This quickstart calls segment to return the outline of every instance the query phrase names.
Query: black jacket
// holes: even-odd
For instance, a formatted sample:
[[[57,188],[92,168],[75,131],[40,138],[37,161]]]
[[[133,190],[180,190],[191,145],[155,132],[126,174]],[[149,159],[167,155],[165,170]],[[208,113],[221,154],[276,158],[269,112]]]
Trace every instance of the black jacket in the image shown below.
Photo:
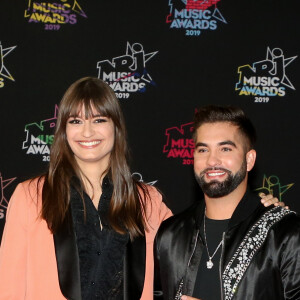
[[[260,204],[259,198],[254,194],[247,192],[235,210],[223,238],[222,251],[220,265],[221,291],[222,299],[258,300],[263,299],[300,299],[300,217],[294,213],[280,207],[266,208]],[[201,201],[182,213],[163,222],[156,237],[156,269],[154,299],[174,300],[178,294],[192,295],[204,245],[199,234],[200,227],[204,214],[205,202]],[[239,261],[242,253],[236,250],[249,249],[243,261]],[[235,279],[231,276],[232,272],[238,275]],[[233,269],[238,268],[238,273]]]
[[[65,218],[65,222],[58,232],[54,236],[54,240],[58,272],[59,282],[62,293],[68,300],[81,300],[79,264],[79,257],[77,249],[75,234],[70,215],[69,218]],[[142,236],[128,243],[124,262],[124,278],[123,276],[124,284],[124,300],[139,300],[141,296],[144,284],[146,252],[146,241],[144,236]]]

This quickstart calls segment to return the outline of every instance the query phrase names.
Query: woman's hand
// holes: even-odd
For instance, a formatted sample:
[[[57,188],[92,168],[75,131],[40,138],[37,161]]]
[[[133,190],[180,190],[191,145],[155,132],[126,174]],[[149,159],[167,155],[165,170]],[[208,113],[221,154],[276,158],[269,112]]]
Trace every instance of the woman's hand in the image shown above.
[[[278,198],[272,196],[274,195],[270,194],[266,195],[263,193],[259,193],[259,195],[262,199],[261,200],[262,204],[267,207],[273,204],[275,206],[281,206],[286,208],[289,209],[289,207],[284,205],[286,204],[285,203],[281,201],[280,203],[278,199]]]
[[[181,298],[181,300],[200,300],[202,299],[194,298],[189,296],[183,295]]]

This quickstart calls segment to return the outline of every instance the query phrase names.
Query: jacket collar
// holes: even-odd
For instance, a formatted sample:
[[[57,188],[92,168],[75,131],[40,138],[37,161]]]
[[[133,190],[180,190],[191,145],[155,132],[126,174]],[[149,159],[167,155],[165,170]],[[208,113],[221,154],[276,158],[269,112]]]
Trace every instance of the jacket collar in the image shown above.
[[[247,190],[246,192],[234,211],[229,223],[228,228],[231,228],[237,225],[244,220],[250,216],[256,209],[260,207],[264,208],[261,203],[258,195],[248,189]],[[204,215],[205,207],[205,203],[204,198],[203,200],[198,203],[197,204],[197,208],[193,207],[196,226],[198,229],[202,226],[201,225]]]
[[[234,211],[229,223],[228,227],[229,229],[236,226],[237,225],[246,219],[251,215],[252,215],[255,210],[261,206],[262,210],[266,208],[261,204],[259,196],[253,192],[248,189],[247,190],[243,197],[239,203]]]
[[[193,208],[195,212],[195,215],[194,213],[196,228],[199,229],[200,229],[202,223],[203,217],[204,219],[205,207],[205,203],[204,199],[200,201],[195,209]]]

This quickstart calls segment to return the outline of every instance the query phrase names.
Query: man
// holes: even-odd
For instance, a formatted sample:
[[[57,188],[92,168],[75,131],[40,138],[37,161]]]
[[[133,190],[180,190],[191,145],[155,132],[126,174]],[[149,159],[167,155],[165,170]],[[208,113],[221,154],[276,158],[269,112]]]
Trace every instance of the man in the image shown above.
[[[247,188],[248,173],[254,166],[256,155],[254,148],[255,131],[251,123],[240,108],[209,106],[200,109],[195,115],[194,134],[195,145],[194,160],[194,168],[196,179],[204,194],[204,201],[200,201],[184,212],[163,222],[156,238],[157,275],[156,280],[155,299],[182,300],[200,299],[204,300],[231,299],[247,300],[252,299],[300,299],[300,218],[294,212],[282,207],[265,207],[260,204],[259,197]]]

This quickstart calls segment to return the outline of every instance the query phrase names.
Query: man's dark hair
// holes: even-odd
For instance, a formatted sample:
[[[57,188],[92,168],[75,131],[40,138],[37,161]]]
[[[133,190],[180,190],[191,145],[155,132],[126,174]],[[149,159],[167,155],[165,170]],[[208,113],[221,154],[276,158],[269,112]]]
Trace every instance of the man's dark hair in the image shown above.
[[[200,107],[195,114],[194,123],[194,131],[193,135],[194,141],[196,138],[196,130],[202,125],[207,123],[226,122],[230,123],[238,127],[241,133],[246,139],[248,143],[247,151],[254,148],[254,146],[256,139],[256,132],[252,122],[248,119],[243,110],[237,107],[229,106],[222,106],[210,105],[208,106]]]

